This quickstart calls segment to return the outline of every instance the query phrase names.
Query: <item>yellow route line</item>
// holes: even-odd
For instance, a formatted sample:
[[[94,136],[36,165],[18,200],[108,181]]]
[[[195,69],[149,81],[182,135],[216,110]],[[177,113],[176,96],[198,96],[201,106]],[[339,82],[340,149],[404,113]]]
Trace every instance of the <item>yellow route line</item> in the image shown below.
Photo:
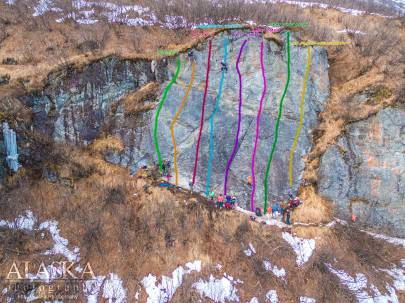
[[[185,105],[188,96],[191,90],[194,81],[195,73],[195,64],[193,61],[192,66],[192,72],[191,79],[187,88],[187,90],[182,100],[181,104],[172,121],[170,125],[170,128],[171,134],[174,150],[174,159],[175,179],[175,183],[177,187],[178,185],[178,175],[177,154],[177,149],[176,142],[174,134],[174,127],[177,120]]]
[[[308,52],[307,65],[304,80],[303,89],[301,95],[301,99],[299,111],[299,123],[295,136],[289,159],[289,179],[290,187],[292,187],[293,183],[293,158],[298,140],[301,130],[303,122],[303,118],[304,104],[307,87],[307,84],[309,76],[311,59],[311,49],[312,48],[308,47]]]
[[[329,46],[346,45],[351,43],[349,42],[331,41],[330,42],[322,41],[308,41],[306,42],[292,42],[292,45],[301,46]]]

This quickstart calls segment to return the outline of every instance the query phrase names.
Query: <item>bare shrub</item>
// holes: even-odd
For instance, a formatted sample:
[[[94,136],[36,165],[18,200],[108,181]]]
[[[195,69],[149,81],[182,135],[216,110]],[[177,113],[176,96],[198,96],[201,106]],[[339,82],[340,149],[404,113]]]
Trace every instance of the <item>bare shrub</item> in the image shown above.
[[[105,194],[105,198],[104,202],[108,203],[109,204],[121,204],[125,203],[126,199],[126,195],[124,186],[122,185],[118,185],[118,186],[107,188]]]
[[[81,245],[84,249],[84,251],[89,252],[93,251],[93,249],[97,249],[97,251],[101,256],[103,255],[103,251],[101,248],[100,244],[103,237],[103,230],[100,221],[94,222],[90,221],[89,220],[87,225],[86,223],[86,230],[82,239],[83,239]]]
[[[396,29],[392,23],[386,20],[383,25],[373,26],[367,25],[367,35],[354,35],[353,39],[356,47],[358,48],[362,56],[366,56],[373,57],[375,62],[379,57],[384,56],[390,53],[393,49],[397,47],[400,41],[400,37],[396,33]]]
[[[401,105],[405,105],[405,82],[402,82],[399,89],[398,98],[398,103],[403,104]]]

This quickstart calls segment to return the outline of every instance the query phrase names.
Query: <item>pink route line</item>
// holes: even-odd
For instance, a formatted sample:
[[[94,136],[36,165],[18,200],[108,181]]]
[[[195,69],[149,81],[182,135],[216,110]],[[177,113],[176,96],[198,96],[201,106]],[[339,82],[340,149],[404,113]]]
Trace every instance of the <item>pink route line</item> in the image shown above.
[[[238,147],[239,135],[241,123],[242,97],[242,77],[239,68],[239,62],[244,48],[248,40],[244,40],[238,54],[236,65],[236,69],[238,74],[239,80],[239,98],[238,119],[238,124],[236,136],[233,151],[228,161],[225,173],[224,190],[224,194],[226,197],[227,193],[227,186],[229,171],[234,158]]]
[[[251,211],[254,211],[254,199],[256,187],[255,170],[255,160],[258,140],[259,138],[260,120],[264,98],[265,98],[267,87],[266,78],[264,68],[263,55],[264,43],[262,40],[260,48],[260,60],[262,73],[263,81],[264,86],[260,101],[260,104],[257,116],[256,125],[256,134],[254,147],[252,155],[252,164],[251,168],[252,174],[252,182],[251,203]]]
[[[203,101],[201,117],[200,123],[200,127],[198,139],[196,149],[196,154],[193,173],[192,184],[193,185],[195,184],[195,180],[196,176],[198,161],[199,153],[199,149],[201,138],[202,131],[204,122],[204,118],[205,106],[207,94],[209,78],[210,66],[211,55],[212,45],[212,40],[209,41],[208,59],[206,75],[205,82],[204,94]]]

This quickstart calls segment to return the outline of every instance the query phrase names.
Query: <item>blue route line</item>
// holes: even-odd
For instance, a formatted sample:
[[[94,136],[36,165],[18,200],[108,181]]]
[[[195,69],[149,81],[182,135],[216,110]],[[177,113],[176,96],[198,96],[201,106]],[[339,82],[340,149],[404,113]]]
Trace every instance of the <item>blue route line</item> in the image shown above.
[[[211,169],[213,156],[214,144],[214,136],[213,138],[214,130],[214,120],[215,116],[219,109],[220,100],[222,95],[224,77],[225,75],[225,71],[223,68],[221,75],[219,90],[217,98],[215,110],[210,118],[210,132],[209,151],[209,155],[207,172],[206,183],[206,189],[205,194],[208,196],[210,190],[211,180]],[[223,62],[226,64],[228,52],[228,38],[224,38],[224,58]]]

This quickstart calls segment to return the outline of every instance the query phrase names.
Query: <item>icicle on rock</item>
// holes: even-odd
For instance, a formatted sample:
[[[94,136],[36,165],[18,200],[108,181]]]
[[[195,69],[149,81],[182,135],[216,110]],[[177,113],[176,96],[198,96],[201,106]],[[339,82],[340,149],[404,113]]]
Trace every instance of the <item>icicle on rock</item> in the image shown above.
[[[3,133],[6,150],[6,161],[9,168],[15,172],[17,172],[20,165],[18,162],[18,155],[17,150],[16,135],[15,131],[9,128],[8,122],[4,122],[3,125]]]

